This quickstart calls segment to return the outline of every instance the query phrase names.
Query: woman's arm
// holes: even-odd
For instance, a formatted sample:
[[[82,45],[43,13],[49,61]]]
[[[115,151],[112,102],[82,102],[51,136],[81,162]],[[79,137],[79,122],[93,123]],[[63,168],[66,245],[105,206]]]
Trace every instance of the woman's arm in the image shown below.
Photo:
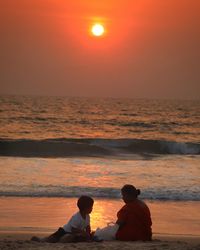
[[[127,219],[127,208],[126,210],[125,206],[121,209],[120,210],[117,214],[117,219],[116,224],[120,225],[119,226],[119,228],[123,227],[126,223]]]
[[[119,218],[116,222],[117,225],[118,223],[120,229],[122,227],[127,223],[124,223],[126,222],[120,219]]]

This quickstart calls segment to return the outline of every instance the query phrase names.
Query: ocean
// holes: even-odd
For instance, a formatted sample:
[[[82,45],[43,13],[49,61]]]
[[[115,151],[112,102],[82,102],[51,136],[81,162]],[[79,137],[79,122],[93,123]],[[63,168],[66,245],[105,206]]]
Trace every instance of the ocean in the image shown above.
[[[0,196],[4,206],[0,212],[0,216],[5,216],[7,223],[10,215],[6,205],[8,201],[15,205],[18,200],[31,200],[46,201],[46,199],[59,200],[63,202],[63,197],[73,201],[82,194],[90,195],[104,204],[104,210],[106,209],[105,200],[121,206],[121,199],[120,188],[125,184],[132,184],[141,190],[141,198],[152,204],[156,202],[163,202],[185,204],[199,204],[200,196],[200,101],[178,100],[156,100],[134,99],[47,97],[17,96],[0,96]],[[108,212],[110,217],[104,220],[109,221],[113,212]],[[9,226],[16,226],[11,220]],[[37,206],[37,216],[41,211]],[[197,228],[200,224],[200,219],[196,223]],[[26,223],[19,226],[31,226]]]

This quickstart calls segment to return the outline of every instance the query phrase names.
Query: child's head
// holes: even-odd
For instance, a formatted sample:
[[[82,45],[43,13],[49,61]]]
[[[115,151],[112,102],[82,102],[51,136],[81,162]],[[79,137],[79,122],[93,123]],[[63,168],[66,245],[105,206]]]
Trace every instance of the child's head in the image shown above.
[[[132,201],[137,198],[140,193],[140,190],[135,188],[133,185],[132,185],[126,184],[128,185],[124,185],[122,189],[121,188],[122,197],[125,203],[131,202]]]
[[[91,197],[87,196],[82,196],[78,199],[77,204],[77,205],[80,211],[83,212],[87,213],[88,214],[92,212],[92,208],[93,208],[94,201]]]

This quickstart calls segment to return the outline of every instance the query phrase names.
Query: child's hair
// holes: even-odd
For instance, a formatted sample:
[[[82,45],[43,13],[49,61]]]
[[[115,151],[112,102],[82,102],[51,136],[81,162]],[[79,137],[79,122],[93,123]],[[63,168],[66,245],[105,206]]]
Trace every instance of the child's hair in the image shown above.
[[[140,193],[140,189],[136,189],[133,185],[126,184],[126,186],[125,184],[121,190],[122,193],[136,197],[139,195],[140,195],[141,191]]]
[[[94,201],[91,197],[87,196],[82,196],[78,199],[77,204],[77,205],[80,211],[82,211],[93,206]]]

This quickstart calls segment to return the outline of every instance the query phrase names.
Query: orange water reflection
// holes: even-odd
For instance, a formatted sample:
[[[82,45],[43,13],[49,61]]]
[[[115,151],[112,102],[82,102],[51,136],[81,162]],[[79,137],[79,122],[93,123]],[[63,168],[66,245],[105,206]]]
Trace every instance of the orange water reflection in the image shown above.
[[[76,204],[77,198],[16,198],[8,197],[10,198],[0,198],[0,231],[31,231],[40,233],[41,232],[51,232],[66,223],[69,219],[77,210]],[[152,216],[154,238],[158,234],[173,234],[171,235],[182,234],[199,235],[200,221],[200,202],[146,202],[150,208]],[[98,227],[104,227],[109,222],[114,222],[116,219],[116,214],[123,204],[123,202],[119,200],[109,200],[95,199],[94,208],[91,214],[91,226],[93,231]]]

